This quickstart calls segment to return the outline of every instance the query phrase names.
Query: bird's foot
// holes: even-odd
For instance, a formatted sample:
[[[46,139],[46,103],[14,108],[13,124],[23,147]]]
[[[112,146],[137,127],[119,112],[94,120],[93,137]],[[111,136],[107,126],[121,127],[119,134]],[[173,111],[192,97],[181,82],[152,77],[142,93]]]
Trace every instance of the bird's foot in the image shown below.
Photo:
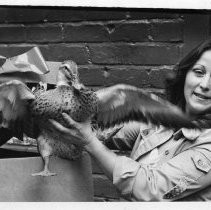
[[[36,173],[30,174],[33,176],[42,176],[46,177],[51,176],[55,176],[58,174],[54,173],[53,173],[48,170],[46,170]]]

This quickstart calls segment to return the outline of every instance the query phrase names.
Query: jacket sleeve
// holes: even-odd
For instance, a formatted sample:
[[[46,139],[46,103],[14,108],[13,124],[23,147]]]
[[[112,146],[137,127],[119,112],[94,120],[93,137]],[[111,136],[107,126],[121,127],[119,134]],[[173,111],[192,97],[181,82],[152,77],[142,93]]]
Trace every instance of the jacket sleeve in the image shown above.
[[[169,160],[169,161],[155,167],[148,165],[141,164],[129,158],[123,156],[119,156],[116,160],[115,167],[113,173],[113,182],[116,186],[122,195],[124,197],[129,200],[138,201],[171,201],[180,199],[185,197],[204,188],[205,188],[211,184],[211,153],[209,150],[197,148],[187,150],[181,153]]]
[[[132,150],[134,144],[138,136],[143,123],[138,123],[140,122],[132,121],[134,122],[125,123],[118,133],[114,136],[111,138],[105,140],[104,143],[109,149],[116,150],[122,150],[127,151]],[[114,127],[113,129],[115,129]]]

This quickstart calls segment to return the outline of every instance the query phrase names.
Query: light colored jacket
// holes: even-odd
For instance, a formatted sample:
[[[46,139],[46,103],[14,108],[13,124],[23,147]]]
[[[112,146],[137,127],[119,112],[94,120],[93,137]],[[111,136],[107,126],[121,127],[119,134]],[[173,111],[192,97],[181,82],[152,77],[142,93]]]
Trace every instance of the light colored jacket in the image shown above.
[[[211,129],[207,129],[202,131],[182,129],[176,132],[172,130],[161,127],[158,128],[144,124],[134,122],[126,124],[123,128],[113,139],[113,144],[119,149],[121,149],[121,145],[126,145],[128,148],[133,147],[130,157],[120,156],[116,159],[115,167],[113,173],[113,183],[118,189],[124,198],[128,200],[137,201],[207,201],[211,200]]]

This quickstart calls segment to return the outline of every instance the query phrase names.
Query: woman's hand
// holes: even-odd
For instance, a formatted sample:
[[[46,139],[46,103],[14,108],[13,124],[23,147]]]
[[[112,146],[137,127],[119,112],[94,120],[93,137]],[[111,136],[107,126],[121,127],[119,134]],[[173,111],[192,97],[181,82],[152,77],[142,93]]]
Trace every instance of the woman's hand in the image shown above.
[[[55,130],[62,136],[60,137],[68,141],[69,141],[74,144],[81,146],[85,146],[91,143],[95,137],[95,133],[92,130],[90,121],[82,122],[84,123],[79,123],[73,120],[68,114],[64,113],[62,113],[63,118],[66,123],[67,123],[68,127],[65,127],[56,121],[54,120],[50,120],[54,130]]]
[[[81,123],[76,122],[68,115],[64,113],[63,112],[63,117],[68,126],[68,128],[63,126],[59,123],[53,120],[50,120],[54,130],[55,130],[60,134],[62,139],[63,139],[79,146],[84,146],[84,149],[91,155],[92,155],[99,164],[107,176],[112,180],[113,175],[113,171],[117,155],[104,146],[98,139],[95,134],[92,130],[90,121],[85,122]]]

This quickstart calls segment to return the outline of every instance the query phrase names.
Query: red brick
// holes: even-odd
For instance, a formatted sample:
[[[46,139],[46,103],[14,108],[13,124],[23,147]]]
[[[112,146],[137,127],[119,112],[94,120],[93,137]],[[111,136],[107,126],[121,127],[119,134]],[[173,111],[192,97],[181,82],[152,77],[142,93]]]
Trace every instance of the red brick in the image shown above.
[[[121,20],[126,18],[127,11],[116,10],[111,8],[75,8],[61,7],[57,9],[54,8],[50,9],[49,9],[47,14],[46,19],[48,22],[75,22],[87,20],[88,21],[110,20]]]
[[[11,25],[3,24],[5,25],[0,25],[0,42],[7,43],[21,42],[25,42],[25,27],[21,25]]]
[[[85,66],[79,67],[79,70],[81,82],[87,86],[109,86],[121,83],[126,84],[133,85],[142,88],[158,86],[158,87],[162,86],[162,82],[159,80],[160,81],[153,81],[154,77],[150,74],[148,73],[152,67],[132,66],[104,66],[97,67],[90,65],[89,66]],[[105,67],[106,67],[107,70],[105,72]],[[161,77],[165,76],[163,75],[163,73]],[[159,72],[159,70],[156,71]]]
[[[0,6],[0,23],[4,23],[7,22],[7,17],[6,19],[8,10],[7,8],[1,8]]]
[[[79,70],[81,82],[87,86],[93,86],[91,87],[99,86],[97,87],[104,86],[109,86],[122,83],[125,84],[133,85],[142,88],[164,88],[164,84],[167,73],[172,70],[173,67],[156,67],[151,66],[147,67],[139,66],[104,66],[97,67],[90,65],[88,66],[79,66]],[[107,71],[107,78],[105,75],[105,67],[106,67]]]
[[[109,41],[108,31],[106,29],[103,25],[83,24],[79,24],[81,25],[64,25],[64,41],[69,42],[102,42]]]
[[[194,12],[196,13],[188,13],[184,15],[184,30],[183,34],[184,38],[184,44],[182,47],[182,57],[184,56],[203,41],[209,38],[210,38],[210,28],[211,30],[210,23],[210,17],[209,13],[200,13]]]
[[[118,67],[120,68],[112,67],[109,71],[109,75],[106,79],[106,83],[105,81],[106,86],[108,86],[121,83],[126,84],[133,85],[139,87],[149,87],[150,85],[149,80],[149,76],[146,70],[146,68],[140,67],[129,66],[125,67]]]
[[[144,23],[140,23],[136,22],[138,23],[125,23],[115,24],[111,24],[107,26],[109,28],[110,32],[110,37],[112,41],[127,41],[129,42],[148,41],[148,36],[149,24]]]
[[[51,44],[47,46],[45,46],[41,45],[40,47],[46,60],[51,61],[62,61],[70,59],[74,60],[78,65],[83,64],[87,64],[88,62],[88,55],[85,47],[83,44],[79,45],[61,44]]]
[[[0,22],[13,23],[22,23],[39,22],[43,22],[45,18],[46,9],[44,9],[36,7],[9,7],[7,8],[0,8]]]
[[[171,10],[155,10],[157,11],[151,10],[136,9],[138,10],[130,9],[126,9],[104,8],[85,8],[57,7],[59,8],[51,7],[8,7],[4,8],[4,7],[0,9],[0,22],[19,23],[25,23],[53,22],[71,22],[89,20],[87,21],[110,20],[121,20],[129,18],[130,19],[137,19],[135,20],[144,19],[163,19],[163,18],[167,19],[178,18],[183,15],[177,11],[175,12]]]
[[[8,57],[16,56],[17,55],[25,52],[30,49],[34,46],[38,46],[40,49],[45,59],[45,60],[50,61],[60,61],[60,62],[65,60],[70,59],[74,60],[78,64],[86,64],[88,63],[88,59],[85,47],[81,45],[72,45],[60,44],[57,44],[53,45],[0,45],[0,55],[2,55]]]
[[[82,67],[79,67],[79,71],[80,77],[81,82],[85,84],[87,86],[101,86],[105,85],[105,78],[103,74],[103,67],[84,66],[80,66]]]
[[[176,45],[157,45],[123,44],[109,44],[111,45],[103,44],[95,44],[91,45],[90,43],[89,48],[91,61],[95,64],[120,64],[125,65],[129,64],[142,65],[163,65],[163,64],[167,65],[174,64],[178,61],[179,55],[179,47]]]
[[[0,55],[2,55],[6,57],[11,57],[24,53],[29,50],[34,46],[30,45],[26,45],[28,46],[24,45],[0,45]]]
[[[169,68],[153,68],[149,75],[149,82],[151,87],[154,88],[165,88],[165,81],[167,74],[171,71],[173,70]]]
[[[153,22],[151,25],[151,31],[150,35],[152,39],[152,41],[161,41],[168,42],[177,41],[175,42],[183,41],[183,22]]]
[[[26,40],[29,42],[40,42],[38,43],[47,42],[55,42],[62,41],[62,30],[60,25],[48,25],[45,24],[41,25],[35,25],[27,26],[26,29]]]
[[[161,10],[155,9],[157,10],[149,9],[144,10],[140,9],[136,9],[138,10],[133,10],[129,12],[129,19],[137,19],[135,20],[144,19],[176,19],[181,17],[183,15],[180,12],[171,10]]]

